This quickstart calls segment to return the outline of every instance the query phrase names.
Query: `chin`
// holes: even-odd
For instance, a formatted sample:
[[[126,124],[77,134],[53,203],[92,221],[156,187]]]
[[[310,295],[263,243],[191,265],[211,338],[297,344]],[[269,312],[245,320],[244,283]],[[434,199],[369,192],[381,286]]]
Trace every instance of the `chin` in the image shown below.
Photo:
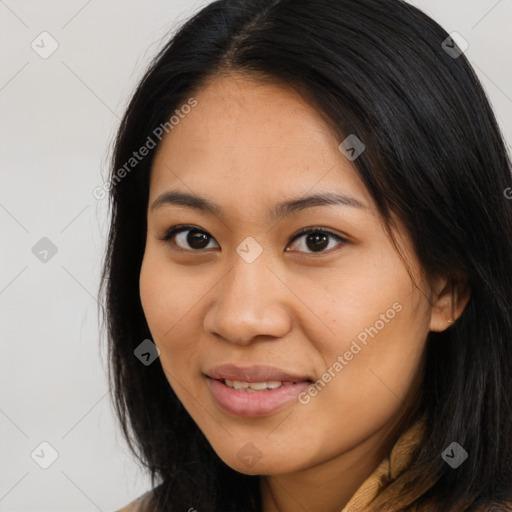
[[[291,473],[301,469],[297,460],[284,460],[284,457],[274,453],[269,457],[262,453],[252,460],[244,455],[239,458],[237,453],[226,458],[221,457],[224,463],[237,472],[247,475],[274,475]]]

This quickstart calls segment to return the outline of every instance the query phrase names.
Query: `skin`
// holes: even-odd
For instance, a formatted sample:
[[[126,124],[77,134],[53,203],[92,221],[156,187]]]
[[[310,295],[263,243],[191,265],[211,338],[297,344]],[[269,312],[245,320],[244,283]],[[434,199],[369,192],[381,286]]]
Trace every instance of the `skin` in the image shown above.
[[[403,228],[395,232],[419,287],[415,287],[402,261],[385,232],[371,198],[349,160],[337,149],[340,142],[313,106],[289,88],[258,83],[242,75],[217,77],[193,95],[198,104],[164,137],[156,153],[151,175],[146,247],[140,277],[140,292],[143,309],[169,383],[221,459],[238,472],[260,475],[264,512],[293,511],[339,512],[396,441],[407,403],[419,387],[427,333],[447,329],[452,312],[452,293],[443,277],[428,285],[422,279],[416,254]],[[257,418],[239,418],[218,408],[202,373],[220,363],[267,364],[319,379],[365,328],[373,325],[396,301],[403,307],[307,405],[293,401],[281,411]],[[355,198],[366,206],[360,209],[339,205],[312,207],[277,221],[268,218],[268,209],[280,202],[316,192],[335,190]],[[219,204],[225,213],[221,216],[178,205],[165,205],[152,210],[151,205],[160,194],[171,189],[195,193]],[[210,236],[207,248],[194,249],[187,242],[188,230],[167,241],[160,240],[170,227],[180,224],[191,224]],[[305,236],[292,240],[300,228],[318,227],[348,239],[345,244],[330,236],[323,252],[315,252]],[[250,235],[264,250],[253,263],[247,263],[235,250]],[[262,457],[250,468],[236,453],[250,441]],[[470,295],[458,289],[454,315],[458,319]]]

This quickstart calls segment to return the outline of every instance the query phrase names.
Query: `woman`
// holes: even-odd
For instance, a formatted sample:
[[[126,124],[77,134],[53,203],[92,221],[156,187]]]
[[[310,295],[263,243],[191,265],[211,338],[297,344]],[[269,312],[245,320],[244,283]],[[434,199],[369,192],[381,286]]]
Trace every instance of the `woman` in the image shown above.
[[[154,489],[122,510],[211,512],[456,511],[511,510],[512,475],[512,207],[506,193],[511,184],[511,164],[492,109],[462,50],[437,23],[415,8],[399,0],[219,0],[207,6],[184,25],[155,59],[129,104],[116,140],[111,179],[112,221],[102,281],[109,338],[110,373],[116,411],[131,448],[150,473]]]

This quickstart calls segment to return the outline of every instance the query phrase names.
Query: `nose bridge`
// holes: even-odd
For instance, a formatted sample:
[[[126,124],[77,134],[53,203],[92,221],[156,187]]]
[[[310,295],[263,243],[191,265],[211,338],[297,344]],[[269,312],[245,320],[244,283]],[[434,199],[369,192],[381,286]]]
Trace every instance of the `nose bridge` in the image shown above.
[[[237,255],[232,257],[232,269],[226,278],[225,288],[224,292],[230,300],[239,300],[250,297],[253,308],[265,303],[275,283],[271,282],[275,280],[276,278],[269,268],[269,262],[268,253],[263,252],[255,257],[254,250],[249,243],[244,242],[237,247]]]
[[[208,312],[205,321],[205,328],[217,334],[230,341],[238,343],[247,343],[256,336],[263,335],[281,337],[285,335],[291,324],[285,302],[286,291],[284,286],[268,267],[269,259],[263,251],[255,260],[244,259],[244,253],[233,255],[231,269],[218,285],[214,303]],[[237,252],[246,248],[243,243],[239,245]]]

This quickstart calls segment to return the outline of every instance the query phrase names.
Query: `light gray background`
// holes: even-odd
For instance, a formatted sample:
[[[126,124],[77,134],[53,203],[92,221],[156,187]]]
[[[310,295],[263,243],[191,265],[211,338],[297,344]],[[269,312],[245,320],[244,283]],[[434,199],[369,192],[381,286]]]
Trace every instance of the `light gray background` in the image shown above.
[[[163,44],[167,34],[209,2],[196,0],[74,0],[34,1],[0,0],[0,131],[1,163],[0,218],[2,247],[0,266],[0,512],[114,511],[149,489],[149,482],[130,455],[114,421],[107,393],[106,360],[99,336],[96,295],[107,230],[107,199],[97,200],[91,191],[106,180],[110,143],[126,103],[150,59]],[[466,53],[484,84],[508,142],[512,141],[512,0],[425,0],[412,3],[427,12],[450,32],[457,31],[470,43]],[[58,42],[58,49],[45,60],[30,45],[45,30]],[[45,236],[57,246],[57,253],[43,263],[33,254],[32,247]],[[57,450],[59,456],[48,469],[43,469],[30,457],[35,448],[41,462],[50,456],[50,449],[38,446],[45,440]]]

